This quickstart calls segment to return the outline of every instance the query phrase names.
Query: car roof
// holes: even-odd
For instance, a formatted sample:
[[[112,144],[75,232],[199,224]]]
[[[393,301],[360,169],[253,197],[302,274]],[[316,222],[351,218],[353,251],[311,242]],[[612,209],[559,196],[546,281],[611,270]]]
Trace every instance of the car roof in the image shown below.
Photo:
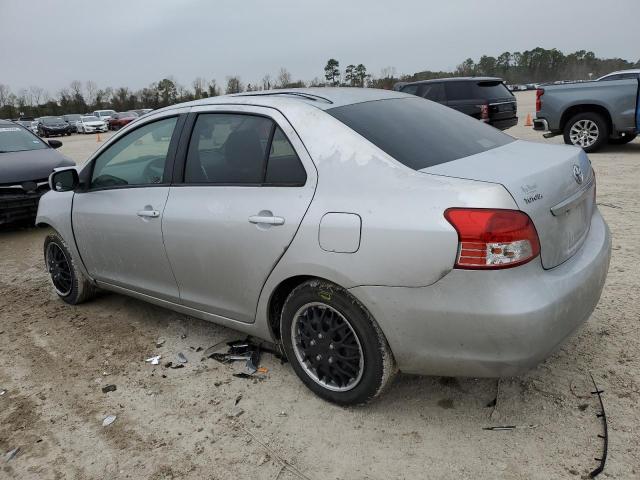
[[[479,76],[475,77],[455,77],[437,78],[425,80],[416,81],[412,82],[408,82],[401,86],[439,82],[464,81],[492,81],[503,82],[504,80],[498,77]]]
[[[629,69],[625,70],[621,70],[612,72],[601,77],[599,78],[602,78],[607,77],[612,75],[629,73],[634,74],[640,74],[640,69]]]
[[[324,110],[357,103],[396,98],[414,98],[414,96],[395,91],[369,88],[343,87],[304,88],[282,89],[239,93],[212,97],[174,105],[153,111],[154,113],[184,107],[192,107],[221,104],[256,105],[260,106],[275,107],[301,102]]]

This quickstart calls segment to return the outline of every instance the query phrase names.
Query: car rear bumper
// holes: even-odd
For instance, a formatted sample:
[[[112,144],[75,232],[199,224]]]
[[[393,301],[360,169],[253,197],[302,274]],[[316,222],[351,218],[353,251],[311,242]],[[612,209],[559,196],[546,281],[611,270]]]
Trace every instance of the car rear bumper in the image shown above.
[[[518,121],[518,117],[514,117],[510,118],[497,120],[489,120],[489,124],[498,129],[503,130],[513,127],[513,126],[517,125]]]
[[[535,118],[533,122],[533,129],[539,131],[548,131],[549,129],[548,123],[546,119],[542,118]]]
[[[408,373],[455,376],[493,377],[515,375],[533,367],[547,357],[573,332],[588,319],[598,303],[608,270],[611,246],[610,233],[600,214],[596,209],[588,237],[580,250],[566,262],[550,270],[544,270],[539,259],[517,268],[491,271],[453,270],[439,281],[429,287],[413,288],[375,286],[357,287],[349,289],[370,311],[384,332],[401,370]]]
[[[6,194],[0,193],[0,225],[8,224],[23,221],[29,221],[35,219],[40,198],[47,190],[40,190],[32,193],[24,193]]]

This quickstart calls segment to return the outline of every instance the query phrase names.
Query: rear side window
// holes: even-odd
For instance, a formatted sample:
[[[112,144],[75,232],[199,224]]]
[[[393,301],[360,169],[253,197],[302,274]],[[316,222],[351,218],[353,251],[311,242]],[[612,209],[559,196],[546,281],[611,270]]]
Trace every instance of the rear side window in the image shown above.
[[[445,102],[445,91],[443,83],[429,83],[421,85],[418,95],[429,100],[437,102]]]
[[[328,109],[328,113],[348,126],[401,163],[415,170],[419,170],[483,152],[513,142],[514,138],[473,118],[442,105],[426,102],[419,98],[405,98],[365,102]]]
[[[417,95],[418,85],[407,85],[401,89],[401,92],[414,95]]]
[[[306,180],[306,173],[295,151],[281,129],[269,118],[253,115],[221,113],[199,114],[192,132],[185,167],[185,183],[240,185],[303,185]]]
[[[446,96],[448,101],[455,101],[473,99],[478,97],[474,93],[472,88],[473,84],[470,82],[462,82],[453,81],[449,82],[445,82]]]
[[[277,127],[274,133],[271,145],[266,174],[265,183],[269,185],[304,185],[306,181],[306,173],[302,164],[293,147],[281,129]]]
[[[509,98],[513,95],[501,81],[481,81],[476,84],[476,90],[480,98],[492,100],[491,99]]]

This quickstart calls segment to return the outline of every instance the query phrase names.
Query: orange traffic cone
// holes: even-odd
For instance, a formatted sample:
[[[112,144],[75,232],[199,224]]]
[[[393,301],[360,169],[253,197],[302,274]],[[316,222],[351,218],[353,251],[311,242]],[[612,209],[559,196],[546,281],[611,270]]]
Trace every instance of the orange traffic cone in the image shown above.
[[[96,142],[100,142],[102,141],[100,136],[100,132],[97,132]]]
[[[532,118],[530,113],[528,113],[526,119],[524,126],[530,127],[533,126]]]

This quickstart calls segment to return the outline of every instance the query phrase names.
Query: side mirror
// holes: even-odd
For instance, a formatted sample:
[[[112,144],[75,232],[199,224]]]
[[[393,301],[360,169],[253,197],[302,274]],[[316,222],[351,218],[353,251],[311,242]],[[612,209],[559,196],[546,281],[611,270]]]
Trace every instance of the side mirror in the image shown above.
[[[55,171],[49,176],[49,185],[52,190],[58,192],[74,191],[79,185],[79,176],[77,170],[74,168],[68,168]]]
[[[53,148],[55,149],[59,148],[63,145],[61,141],[53,139],[52,140],[48,140],[48,144]]]

